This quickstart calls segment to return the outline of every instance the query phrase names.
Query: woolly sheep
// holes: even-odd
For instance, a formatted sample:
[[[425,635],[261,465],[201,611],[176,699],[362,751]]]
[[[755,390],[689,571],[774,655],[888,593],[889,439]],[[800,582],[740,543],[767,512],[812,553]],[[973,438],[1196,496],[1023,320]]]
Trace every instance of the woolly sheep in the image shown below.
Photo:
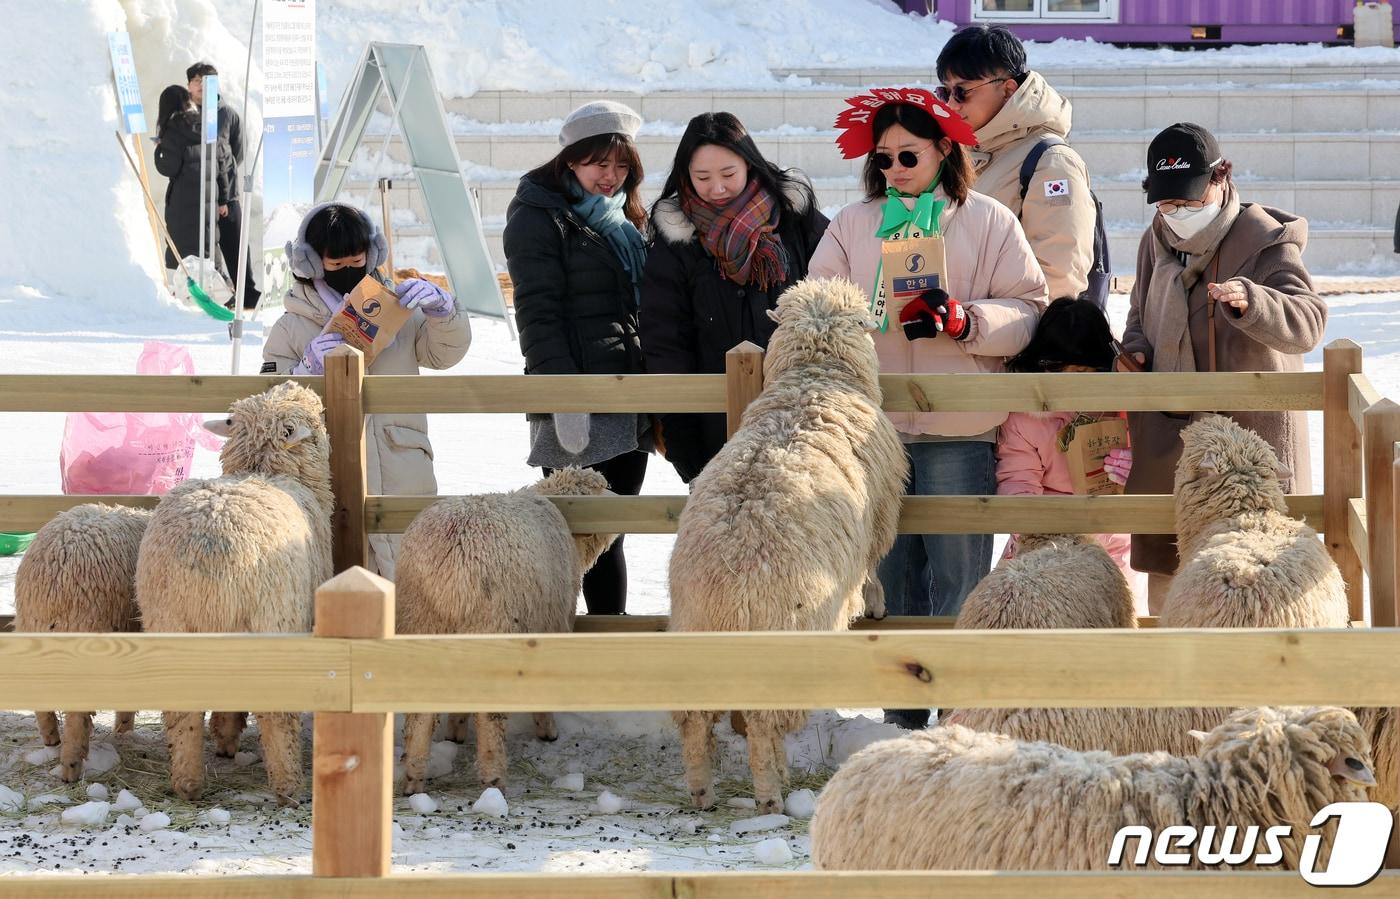
[[[397,634],[538,633],[571,631],[582,577],[617,535],[571,534],[568,522],[547,495],[583,496],[608,494],[606,479],[597,471],[566,467],[527,488],[510,493],[454,497],[441,500],[419,514],[405,531],[396,575]],[[483,785],[503,787],[506,775],[505,714],[478,714],[477,719],[477,768]],[[407,714],[404,735],[405,794],[424,792],[435,714]],[[558,737],[551,714],[535,714],[536,737],[550,742]]]
[[[874,744],[852,757],[833,777],[819,798],[811,829],[813,861],[821,869],[951,869],[1074,870],[1107,869],[1115,832],[1127,825],[1145,825],[1156,835],[1172,825],[1259,827],[1288,825],[1292,835],[1280,841],[1286,866],[1295,868],[1314,813],[1331,802],[1366,800],[1365,786],[1374,783],[1368,739],[1351,712],[1336,708],[1261,708],[1239,710],[1203,738],[1198,758],[1149,753],[1122,756],[1073,750],[1045,742],[1023,742],[954,725]],[[1331,828],[1323,830],[1324,853],[1330,853]],[[1193,855],[1189,867],[1206,867]]]
[[[139,631],[140,621],[134,595],[137,558],[140,543],[151,516],[149,511],[97,503],[79,505],[59,514],[41,528],[21,560],[15,576],[15,631],[37,633],[75,632],[102,633]],[[72,783],[81,778],[89,748],[93,711],[64,711],[65,739],[61,740],[57,715],[51,711],[35,711],[37,724],[45,746],[62,745],[60,760],[61,780]],[[134,712],[117,712],[116,733],[132,731]]]
[[[222,478],[184,481],[162,499],[142,540],[137,571],[137,599],[146,629],[153,632],[207,633],[238,632],[304,633],[311,631],[315,589],[331,576],[330,521],[333,508],[329,466],[329,446],[318,395],[290,380],[232,404],[227,421],[210,427],[230,437],[221,450]],[[268,780],[280,805],[297,805],[302,783],[300,716],[294,713],[257,713]],[[202,712],[166,712],[164,722],[170,747],[172,788],[183,799],[196,799],[203,791]],[[220,754],[233,755],[246,715],[218,712],[210,722]]]
[[[778,324],[766,353],[764,390],[745,411],[740,429],[693,482],[670,560],[671,631],[840,630],[864,611],[883,615],[883,598],[874,569],[893,543],[909,463],[895,430],[882,411],[877,357],[866,327],[868,298],[848,281],[808,279],[786,291],[771,315]],[[750,762],[759,814],[781,811],[787,769],[783,734],[803,726],[805,711],[745,711]],[[687,784],[697,807],[713,806],[714,711],[674,712],[681,733]]]

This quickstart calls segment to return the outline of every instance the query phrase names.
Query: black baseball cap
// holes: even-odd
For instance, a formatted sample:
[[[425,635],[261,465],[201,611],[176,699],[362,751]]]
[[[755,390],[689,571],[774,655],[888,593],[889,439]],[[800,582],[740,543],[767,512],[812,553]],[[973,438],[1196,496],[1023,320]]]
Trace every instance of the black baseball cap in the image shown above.
[[[1154,203],[1164,200],[1178,199],[1191,200],[1200,198],[1204,193],[1212,173],[1223,159],[1215,138],[1206,128],[1194,123],[1176,123],[1161,131],[1150,143],[1147,156],[1147,203]]]

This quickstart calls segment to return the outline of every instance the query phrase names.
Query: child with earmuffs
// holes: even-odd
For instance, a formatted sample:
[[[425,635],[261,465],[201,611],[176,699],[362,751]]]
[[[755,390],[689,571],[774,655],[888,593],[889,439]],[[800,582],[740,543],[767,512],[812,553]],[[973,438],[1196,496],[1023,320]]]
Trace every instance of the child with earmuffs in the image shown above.
[[[285,245],[293,280],[284,300],[285,311],[272,327],[264,348],[262,374],[322,375],[325,354],[344,342],[340,334],[323,332],[327,323],[343,304],[346,296],[368,274],[379,277],[377,270],[388,256],[384,235],[365,212],[335,201],[314,207],[303,219],[296,238]],[[401,305],[414,312],[366,371],[375,375],[418,375],[420,367],[446,370],[464,358],[471,338],[468,318],[449,293],[426,279],[409,278],[393,286]],[[365,447],[369,494],[430,495],[437,493],[426,416],[421,412],[367,415]],[[376,573],[393,580],[399,535],[371,535],[370,562]]]

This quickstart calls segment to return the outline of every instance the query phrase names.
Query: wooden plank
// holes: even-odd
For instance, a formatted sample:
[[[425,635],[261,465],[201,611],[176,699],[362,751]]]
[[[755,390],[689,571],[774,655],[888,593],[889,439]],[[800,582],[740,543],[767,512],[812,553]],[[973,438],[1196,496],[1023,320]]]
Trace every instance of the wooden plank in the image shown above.
[[[365,438],[365,412],[363,392],[365,363],[363,353],[343,344],[325,355],[324,359],[326,392],[325,421],[332,451],[330,458],[332,488],[335,506],[332,518],[332,544],[333,570],[338,573],[355,566],[369,566],[368,539],[364,500],[368,491]]]
[[[1100,409],[1139,411],[1190,411],[1221,408],[1227,404],[1230,411],[1279,410],[1319,410],[1323,408],[1323,378],[1320,372],[1238,372],[1230,373],[1099,373],[923,375],[881,375],[880,381],[884,394],[884,408],[888,411],[1048,411]]]
[[[356,711],[560,711],[868,707],[1165,706],[1281,704],[1400,705],[1400,631],[1373,628],[1354,631],[1187,630],[1018,632],[953,630],[876,633],[573,634],[520,636],[418,637],[352,642]]]
[[[732,437],[739,427],[744,412],[752,401],[762,392],[764,381],[763,365],[764,349],[749,341],[745,341],[726,352],[726,416],[727,438]]]
[[[1349,518],[1350,499],[1362,496],[1364,477],[1361,432],[1352,420],[1349,408],[1351,375],[1362,372],[1362,348],[1352,340],[1340,339],[1328,344],[1324,350],[1324,458],[1324,541],[1346,584],[1351,619],[1365,618],[1364,573],[1359,556],[1350,539]]]
[[[1369,540],[1366,521],[1366,503],[1364,499],[1356,498],[1349,501],[1348,520],[1348,527],[1352,544],[1358,555],[1363,569],[1369,570]]]
[[[425,379],[419,376],[370,376],[365,380],[365,401],[367,413],[405,412],[460,413],[592,412],[726,412],[724,375],[664,375],[550,375],[440,376]]]
[[[273,895],[303,899],[381,897],[420,899],[671,899],[840,899],[874,895],[886,899],[927,899],[931,896],[985,899],[1123,899],[1302,899],[1319,895],[1297,872],[1271,871],[1225,872],[822,872],[809,871],[737,872],[638,872],[623,874],[531,873],[412,874],[381,878],[316,878],[301,876],[136,876],[121,874],[105,877],[23,875],[5,878],[6,899],[139,899],[169,897],[200,899],[258,899]],[[1385,872],[1362,888],[1367,899],[1400,898],[1400,875]]]
[[[8,709],[135,708],[187,711],[227,709],[250,711],[350,711],[350,655],[347,643],[302,635],[110,634],[104,635],[0,634],[0,698]]]
[[[1348,379],[1348,405],[1349,413],[1357,430],[1361,432],[1364,428],[1363,416],[1365,410],[1383,398],[1363,372],[1351,375]]]
[[[1008,533],[1012,532],[1077,533],[1174,533],[1174,501],[1170,495],[1119,496],[921,496],[905,498],[899,527],[900,533]],[[576,533],[675,533],[687,497],[674,495],[627,497],[551,497]],[[372,533],[401,533],[418,513],[442,497],[432,496],[369,496],[366,502],[367,529]],[[1313,527],[1323,525],[1323,496],[1311,494],[1288,496],[1289,512],[1305,518]]]
[[[233,401],[259,393],[289,378],[282,376],[36,375],[0,375],[0,412],[225,412]],[[306,376],[294,379],[318,393],[323,393],[323,378]]]
[[[150,509],[154,509],[162,497],[154,495],[0,495],[0,530],[11,532],[27,532],[36,531],[61,512],[82,504],[96,502]]]
[[[670,618],[664,615],[582,615],[575,618],[574,633],[634,633],[665,632]],[[851,624],[852,631],[944,630],[954,628],[956,616],[890,616],[883,619],[859,619]],[[1154,616],[1146,616],[1138,618],[1138,627],[1143,628],[1156,628],[1158,619]]]
[[[313,873],[320,877],[386,877],[391,872],[391,856],[393,737],[392,716],[382,713],[360,714],[322,711],[314,716],[313,765]],[[324,583],[315,593],[315,635],[319,638],[388,638],[394,634],[394,584],[360,567],[354,567]]]
[[[1392,494],[1392,479],[1395,443],[1400,440],[1400,406],[1388,399],[1383,399],[1369,407],[1363,416],[1364,422],[1366,519],[1369,547],[1368,551],[1371,619],[1375,626],[1390,627],[1397,625],[1396,561],[1395,557],[1397,533]]]

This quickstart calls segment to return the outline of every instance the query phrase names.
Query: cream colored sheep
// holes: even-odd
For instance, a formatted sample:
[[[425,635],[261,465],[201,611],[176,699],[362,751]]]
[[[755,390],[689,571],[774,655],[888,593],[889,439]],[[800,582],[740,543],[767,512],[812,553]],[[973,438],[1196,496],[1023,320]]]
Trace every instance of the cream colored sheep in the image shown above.
[[[303,633],[311,631],[315,589],[331,576],[330,519],[333,509],[329,465],[329,446],[318,395],[290,380],[259,394],[233,403],[228,421],[212,428],[229,436],[221,452],[222,478],[184,481],[162,499],[142,541],[137,571],[137,597],[146,631],[192,633],[252,632]],[[257,713],[258,723],[269,781],[280,805],[297,805],[302,783],[300,718],[296,713]],[[164,718],[171,754],[172,788],[182,798],[195,799],[203,792],[202,712],[166,712]],[[246,716],[224,712],[210,721],[221,753],[232,754]]]
[[[418,515],[404,533],[397,570],[396,595],[396,634],[493,634],[571,632],[582,578],[617,535],[573,534],[563,515],[546,495],[591,496],[608,494],[606,478],[594,470],[567,468],[555,472],[530,487],[510,493],[452,497],[438,501]],[[477,767],[482,784],[502,787],[506,778],[505,714],[478,714],[477,719]],[[435,714],[407,714],[404,734],[405,794],[424,791]],[[558,737],[551,714],[535,714],[536,737],[550,742]]]
[[[15,578],[15,632],[46,633],[84,632],[93,633],[140,631],[139,613],[133,596],[139,545],[152,513],[132,508],[93,503],[80,505],[60,513],[42,527],[21,559]],[[36,722],[46,746],[62,745],[60,760],[61,778],[65,783],[80,780],[88,753],[93,711],[64,711],[65,739],[61,740],[57,715],[50,711],[36,711]],[[120,734],[133,730],[134,712],[117,712],[115,731]]]
[[[1291,836],[1280,840],[1285,865],[1295,869],[1313,815],[1330,802],[1366,800],[1365,786],[1374,783],[1368,739],[1351,712],[1339,708],[1279,709],[1266,707],[1239,711],[1204,737],[1198,758],[1149,753],[1123,756],[1073,750],[1049,743],[1027,743],[958,726],[939,728],[872,745],[849,759],[822,791],[810,829],[815,867],[831,870],[935,869],[1106,870],[1116,831],[1127,825],[1146,825],[1155,835],[1172,826],[1237,826],[1249,845],[1248,827],[1291,826]],[[1331,828],[1323,831],[1324,853],[1330,853]],[[1206,868],[1193,853],[1189,867]],[[1161,867],[1149,857],[1147,867]]]
[[[882,411],[876,352],[866,329],[868,297],[847,280],[808,280],[784,292],[772,316],[779,323],[766,352],[764,389],[744,413],[741,428],[692,483],[670,561],[671,631],[840,630],[867,609],[882,615],[884,601],[873,572],[894,541],[908,463],[896,431]],[[782,735],[803,726],[805,711],[745,711],[750,764],[760,813],[780,810],[787,767]],[[713,806],[714,711],[675,712],[681,732],[687,784],[698,808]]]

